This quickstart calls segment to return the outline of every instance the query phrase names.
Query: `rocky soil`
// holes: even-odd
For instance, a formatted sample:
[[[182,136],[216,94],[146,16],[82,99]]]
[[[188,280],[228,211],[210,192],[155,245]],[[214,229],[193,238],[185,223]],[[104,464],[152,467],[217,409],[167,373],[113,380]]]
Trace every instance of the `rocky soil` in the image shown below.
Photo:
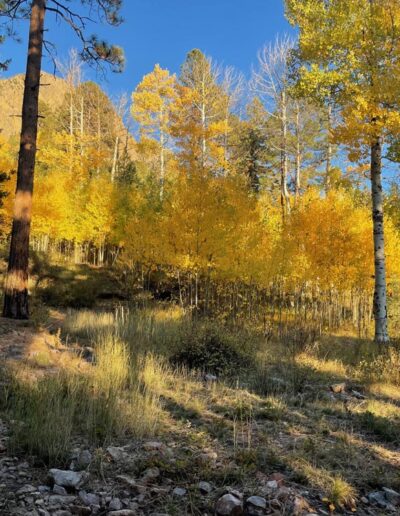
[[[34,463],[32,459],[10,456],[7,452],[7,426],[2,422],[0,448],[0,515],[38,516],[103,515],[125,516],[208,515],[227,516],[246,515],[250,516],[267,515],[328,515],[331,509],[321,495],[289,481],[284,475],[278,472],[268,476],[258,471],[251,480],[252,489],[244,488],[239,485],[220,485],[216,473],[226,465],[227,457],[219,456],[216,451],[185,446],[173,441],[168,442],[154,441],[136,442],[123,446],[110,446],[100,449],[76,448],[68,465],[49,469]],[[340,512],[370,515],[389,514],[400,514],[400,494],[388,488],[372,492],[361,500],[357,508]],[[187,475],[188,464],[192,464],[192,472]]]

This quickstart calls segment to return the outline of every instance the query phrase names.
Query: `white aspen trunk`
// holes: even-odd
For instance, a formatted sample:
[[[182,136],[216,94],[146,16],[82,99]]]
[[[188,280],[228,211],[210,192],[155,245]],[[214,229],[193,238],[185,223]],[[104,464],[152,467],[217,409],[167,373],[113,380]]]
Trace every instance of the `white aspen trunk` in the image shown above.
[[[206,117],[205,108],[205,104],[203,101],[201,109],[201,114],[202,134],[202,141],[201,145],[202,145],[201,151],[202,155],[202,165],[203,169],[205,167],[206,147],[206,134],[205,136],[206,130]]]
[[[202,88],[202,92],[201,115],[202,136],[201,147],[201,152],[202,156],[201,160],[203,169],[205,167],[206,151],[206,102],[205,95],[206,97],[205,90],[205,78],[203,75]]]
[[[81,143],[80,148],[81,146],[81,156],[83,156],[84,152],[83,142],[84,132],[84,99],[82,95],[81,100],[80,119],[80,129]]]
[[[283,218],[284,219],[286,215],[290,215],[290,203],[289,194],[287,186],[288,163],[287,152],[287,105],[286,92],[282,90],[281,97],[281,202]]]
[[[296,124],[295,128],[296,142],[296,157],[295,180],[295,196],[296,202],[300,194],[301,184],[301,164],[302,158],[301,154],[300,119],[300,107],[298,102],[296,102]]]
[[[328,193],[330,189],[331,185],[331,180],[330,176],[331,172],[332,148],[331,141],[331,127],[332,109],[330,105],[328,105],[327,120],[327,151],[326,160],[325,183],[325,192]]]
[[[73,87],[71,84],[70,89],[70,107],[69,105],[70,117],[69,131],[70,139],[70,163],[69,168],[71,173],[73,168],[74,144],[73,140],[74,130],[74,115],[73,94]]]
[[[161,107],[160,116],[160,199],[163,199],[164,192],[165,170],[165,136],[163,128],[163,123],[164,113]]]
[[[114,183],[116,175],[117,169],[118,156],[119,144],[119,136],[116,136],[114,150],[113,160],[111,172],[111,183]]]
[[[384,235],[383,195],[381,174],[382,170],[382,144],[381,139],[379,136],[371,146],[371,183],[374,250],[375,278],[374,301],[375,339],[376,343],[385,343],[389,342],[388,327],[386,274]]]

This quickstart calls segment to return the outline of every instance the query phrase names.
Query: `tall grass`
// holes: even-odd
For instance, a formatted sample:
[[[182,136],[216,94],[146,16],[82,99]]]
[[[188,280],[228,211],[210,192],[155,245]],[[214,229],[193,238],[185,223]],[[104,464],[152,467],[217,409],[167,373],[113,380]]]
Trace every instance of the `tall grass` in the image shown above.
[[[170,353],[177,341],[181,331],[191,325],[190,319],[180,307],[158,307],[151,309],[131,310],[122,306],[113,312],[95,312],[90,310],[70,311],[65,321],[63,332],[65,338],[69,339],[73,338],[86,339],[90,342],[95,342],[102,338],[111,336],[126,343],[131,354],[137,355],[152,351],[164,354]]]
[[[54,374],[49,374],[37,377],[18,371],[12,373],[10,386],[4,394],[3,402],[12,422],[12,444],[15,449],[23,449],[49,463],[58,463],[67,458],[73,438],[78,434],[84,436],[94,445],[102,445],[117,437],[130,436],[141,437],[155,434],[158,430],[161,413],[159,395],[146,382],[146,378],[151,375],[151,369],[157,367],[156,360],[144,357],[136,362],[131,361],[126,345],[120,341],[112,338],[103,338],[97,342],[95,355],[96,361],[92,367],[80,370],[60,369]],[[156,374],[160,374],[163,370],[158,368]]]

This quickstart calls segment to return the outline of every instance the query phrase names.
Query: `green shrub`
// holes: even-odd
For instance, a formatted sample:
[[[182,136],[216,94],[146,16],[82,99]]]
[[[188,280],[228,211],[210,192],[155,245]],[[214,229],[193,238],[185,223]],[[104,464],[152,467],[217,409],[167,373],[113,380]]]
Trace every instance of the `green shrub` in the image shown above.
[[[225,329],[209,323],[203,324],[195,324],[188,329],[185,329],[178,338],[177,349],[170,359],[173,364],[217,375],[235,375],[239,373],[244,369],[250,366],[252,360],[248,342],[245,335],[234,335]]]
[[[88,308],[92,308],[95,304],[98,293],[98,287],[93,283],[87,282],[83,283],[77,282],[68,283],[60,279],[56,283],[51,283],[45,287],[41,288],[38,288],[37,294],[46,305],[58,307]]]

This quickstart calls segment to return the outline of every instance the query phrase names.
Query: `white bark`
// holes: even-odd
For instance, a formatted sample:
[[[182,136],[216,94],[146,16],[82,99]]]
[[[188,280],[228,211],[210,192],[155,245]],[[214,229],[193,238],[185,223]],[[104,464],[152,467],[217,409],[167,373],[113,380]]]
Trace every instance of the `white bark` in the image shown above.
[[[283,218],[290,213],[290,199],[287,185],[288,167],[287,142],[287,102],[286,93],[284,89],[281,93],[281,135],[282,139],[281,144],[281,201],[283,216]]]
[[[328,104],[327,119],[327,149],[326,162],[325,185],[325,191],[327,194],[331,186],[331,180],[330,176],[331,172],[332,148],[331,139],[332,115],[332,108],[330,104]]]
[[[165,137],[164,132],[161,128],[160,131],[160,198],[162,201],[164,193],[165,171]]]
[[[386,276],[384,232],[383,196],[381,172],[382,166],[382,143],[380,138],[378,137],[371,147],[371,183],[374,250],[375,278],[374,301],[375,337],[375,341],[379,343],[384,343],[389,342],[388,327]]]
[[[295,126],[296,148],[296,153],[295,176],[295,195],[296,201],[300,195],[301,183],[301,164],[302,160],[301,149],[301,142],[300,119],[300,107],[298,102],[296,102],[295,117]]]
[[[113,161],[111,171],[111,183],[114,183],[116,175],[117,169],[118,160],[119,148],[119,136],[117,135],[115,139],[114,152],[113,157]]]

